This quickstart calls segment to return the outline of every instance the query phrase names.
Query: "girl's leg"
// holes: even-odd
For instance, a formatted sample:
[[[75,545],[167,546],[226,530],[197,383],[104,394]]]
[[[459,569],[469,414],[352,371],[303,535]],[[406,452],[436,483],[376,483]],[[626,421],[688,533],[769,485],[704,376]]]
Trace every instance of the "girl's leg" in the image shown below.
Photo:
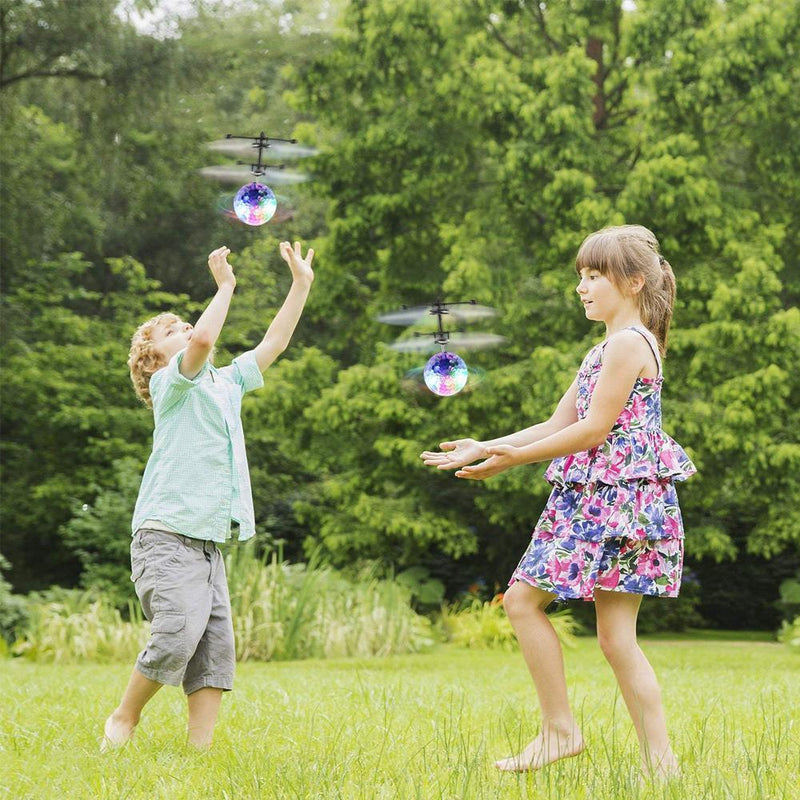
[[[677,773],[678,765],[669,742],[659,686],[654,672],[648,660],[638,645],[636,637],[636,621],[642,597],[634,594],[596,590],[595,594],[598,640],[603,653],[614,671],[624,700],[634,723],[640,746],[643,773],[647,776],[669,776]]]
[[[523,581],[517,581],[504,594],[504,606],[517,636],[525,660],[535,685],[542,714],[542,731],[520,754],[495,762],[498,768],[505,771],[520,771],[540,768],[559,759],[577,754],[584,748],[583,740],[569,707],[561,646],[557,636],[544,610],[554,599],[554,595],[531,586]]]
[[[120,704],[106,721],[104,729],[103,749],[120,746],[126,743],[133,734],[134,728],[138,724],[143,707],[164,684],[146,678],[138,669],[134,668]]]
[[[208,749],[212,743],[214,727],[217,719],[223,693],[221,689],[206,687],[194,692],[187,697],[188,707],[188,742],[199,749]]]

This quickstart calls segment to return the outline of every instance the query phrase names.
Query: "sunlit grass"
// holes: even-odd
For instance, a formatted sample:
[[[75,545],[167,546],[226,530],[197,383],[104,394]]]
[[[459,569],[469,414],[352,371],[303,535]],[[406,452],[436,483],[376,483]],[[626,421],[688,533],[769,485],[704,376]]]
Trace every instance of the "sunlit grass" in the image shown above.
[[[179,690],[165,689],[150,703],[132,745],[105,756],[97,751],[102,722],[117,700],[130,669],[126,666],[40,664],[17,659],[0,661],[0,795],[18,798],[328,798],[564,798],[736,798],[796,798],[800,658],[784,646],[762,642],[648,640],[643,645],[660,677],[672,737],[683,767],[684,777],[666,786],[640,788],[636,769],[638,758],[635,737],[612,676],[593,639],[579,639],[576,648],[565,650],[571,696],[589,746],[584,754],[532,775],[500,775],[491,762],[520,748],[536,731],[538,717],[532,688],[519,653],[441,647],[428,654],[369,659],[239,664],[236,691],[226,696],[212,754],[195,754],[184,745],[185,703]]]

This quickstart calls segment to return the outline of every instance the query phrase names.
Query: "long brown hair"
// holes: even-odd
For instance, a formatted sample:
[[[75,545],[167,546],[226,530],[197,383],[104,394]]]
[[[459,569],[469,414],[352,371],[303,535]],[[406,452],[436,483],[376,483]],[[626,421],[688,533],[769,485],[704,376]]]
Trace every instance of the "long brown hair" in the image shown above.
[[[662,356],[666,353],[669,329],[676,295],[676,283],[672,267],[661,254],[658,240],[650,230],[640,225],[624,225],[605,228],[589,235],[581,245],[576,260],[576,270],[579,275],[582,269],[595,269],[608,278],[623,292],[633,293],[633,285],[636,277],[641,275],[644,280],[642,287],[635,295],[643,324],[656,336]]]

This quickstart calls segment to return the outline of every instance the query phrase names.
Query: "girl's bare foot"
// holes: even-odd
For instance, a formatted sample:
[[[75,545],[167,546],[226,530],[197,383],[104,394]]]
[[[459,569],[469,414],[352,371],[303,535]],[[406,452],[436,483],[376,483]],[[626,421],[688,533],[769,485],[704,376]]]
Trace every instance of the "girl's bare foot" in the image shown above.
[[[549,764],[561,759],[575,756],[582,752],[585,747],[580,730],[576,727],[565,730],[559,730],[551,726],[544,730],[518,755],[503,759],[495,762],[495,766],[502,771],[520,772],[540,769]]]
[[[104,733],[100,748],[102,752],[120,747],[127,743],[132,737],[136,723],[119,715],[118,711],[114,711],[105,722]]]
[[[664,782],[681,777],[681,771],[676,758],[671,751],[659,759],[653,759],[648,762],[642,760],[640,785],[650,782]]]

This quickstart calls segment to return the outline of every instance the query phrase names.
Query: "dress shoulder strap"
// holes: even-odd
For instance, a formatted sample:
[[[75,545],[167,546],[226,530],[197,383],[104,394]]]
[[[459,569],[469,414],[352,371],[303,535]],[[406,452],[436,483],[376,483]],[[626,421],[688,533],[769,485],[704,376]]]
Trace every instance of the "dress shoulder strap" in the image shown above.
[[[643,337],[650,347],[656,360],[658,372],[658,377],[662,377],[662,363],[659,349],[656,338],[652,332],[642,326],[631,326],[627,329],[633,330],[643,336]]]

